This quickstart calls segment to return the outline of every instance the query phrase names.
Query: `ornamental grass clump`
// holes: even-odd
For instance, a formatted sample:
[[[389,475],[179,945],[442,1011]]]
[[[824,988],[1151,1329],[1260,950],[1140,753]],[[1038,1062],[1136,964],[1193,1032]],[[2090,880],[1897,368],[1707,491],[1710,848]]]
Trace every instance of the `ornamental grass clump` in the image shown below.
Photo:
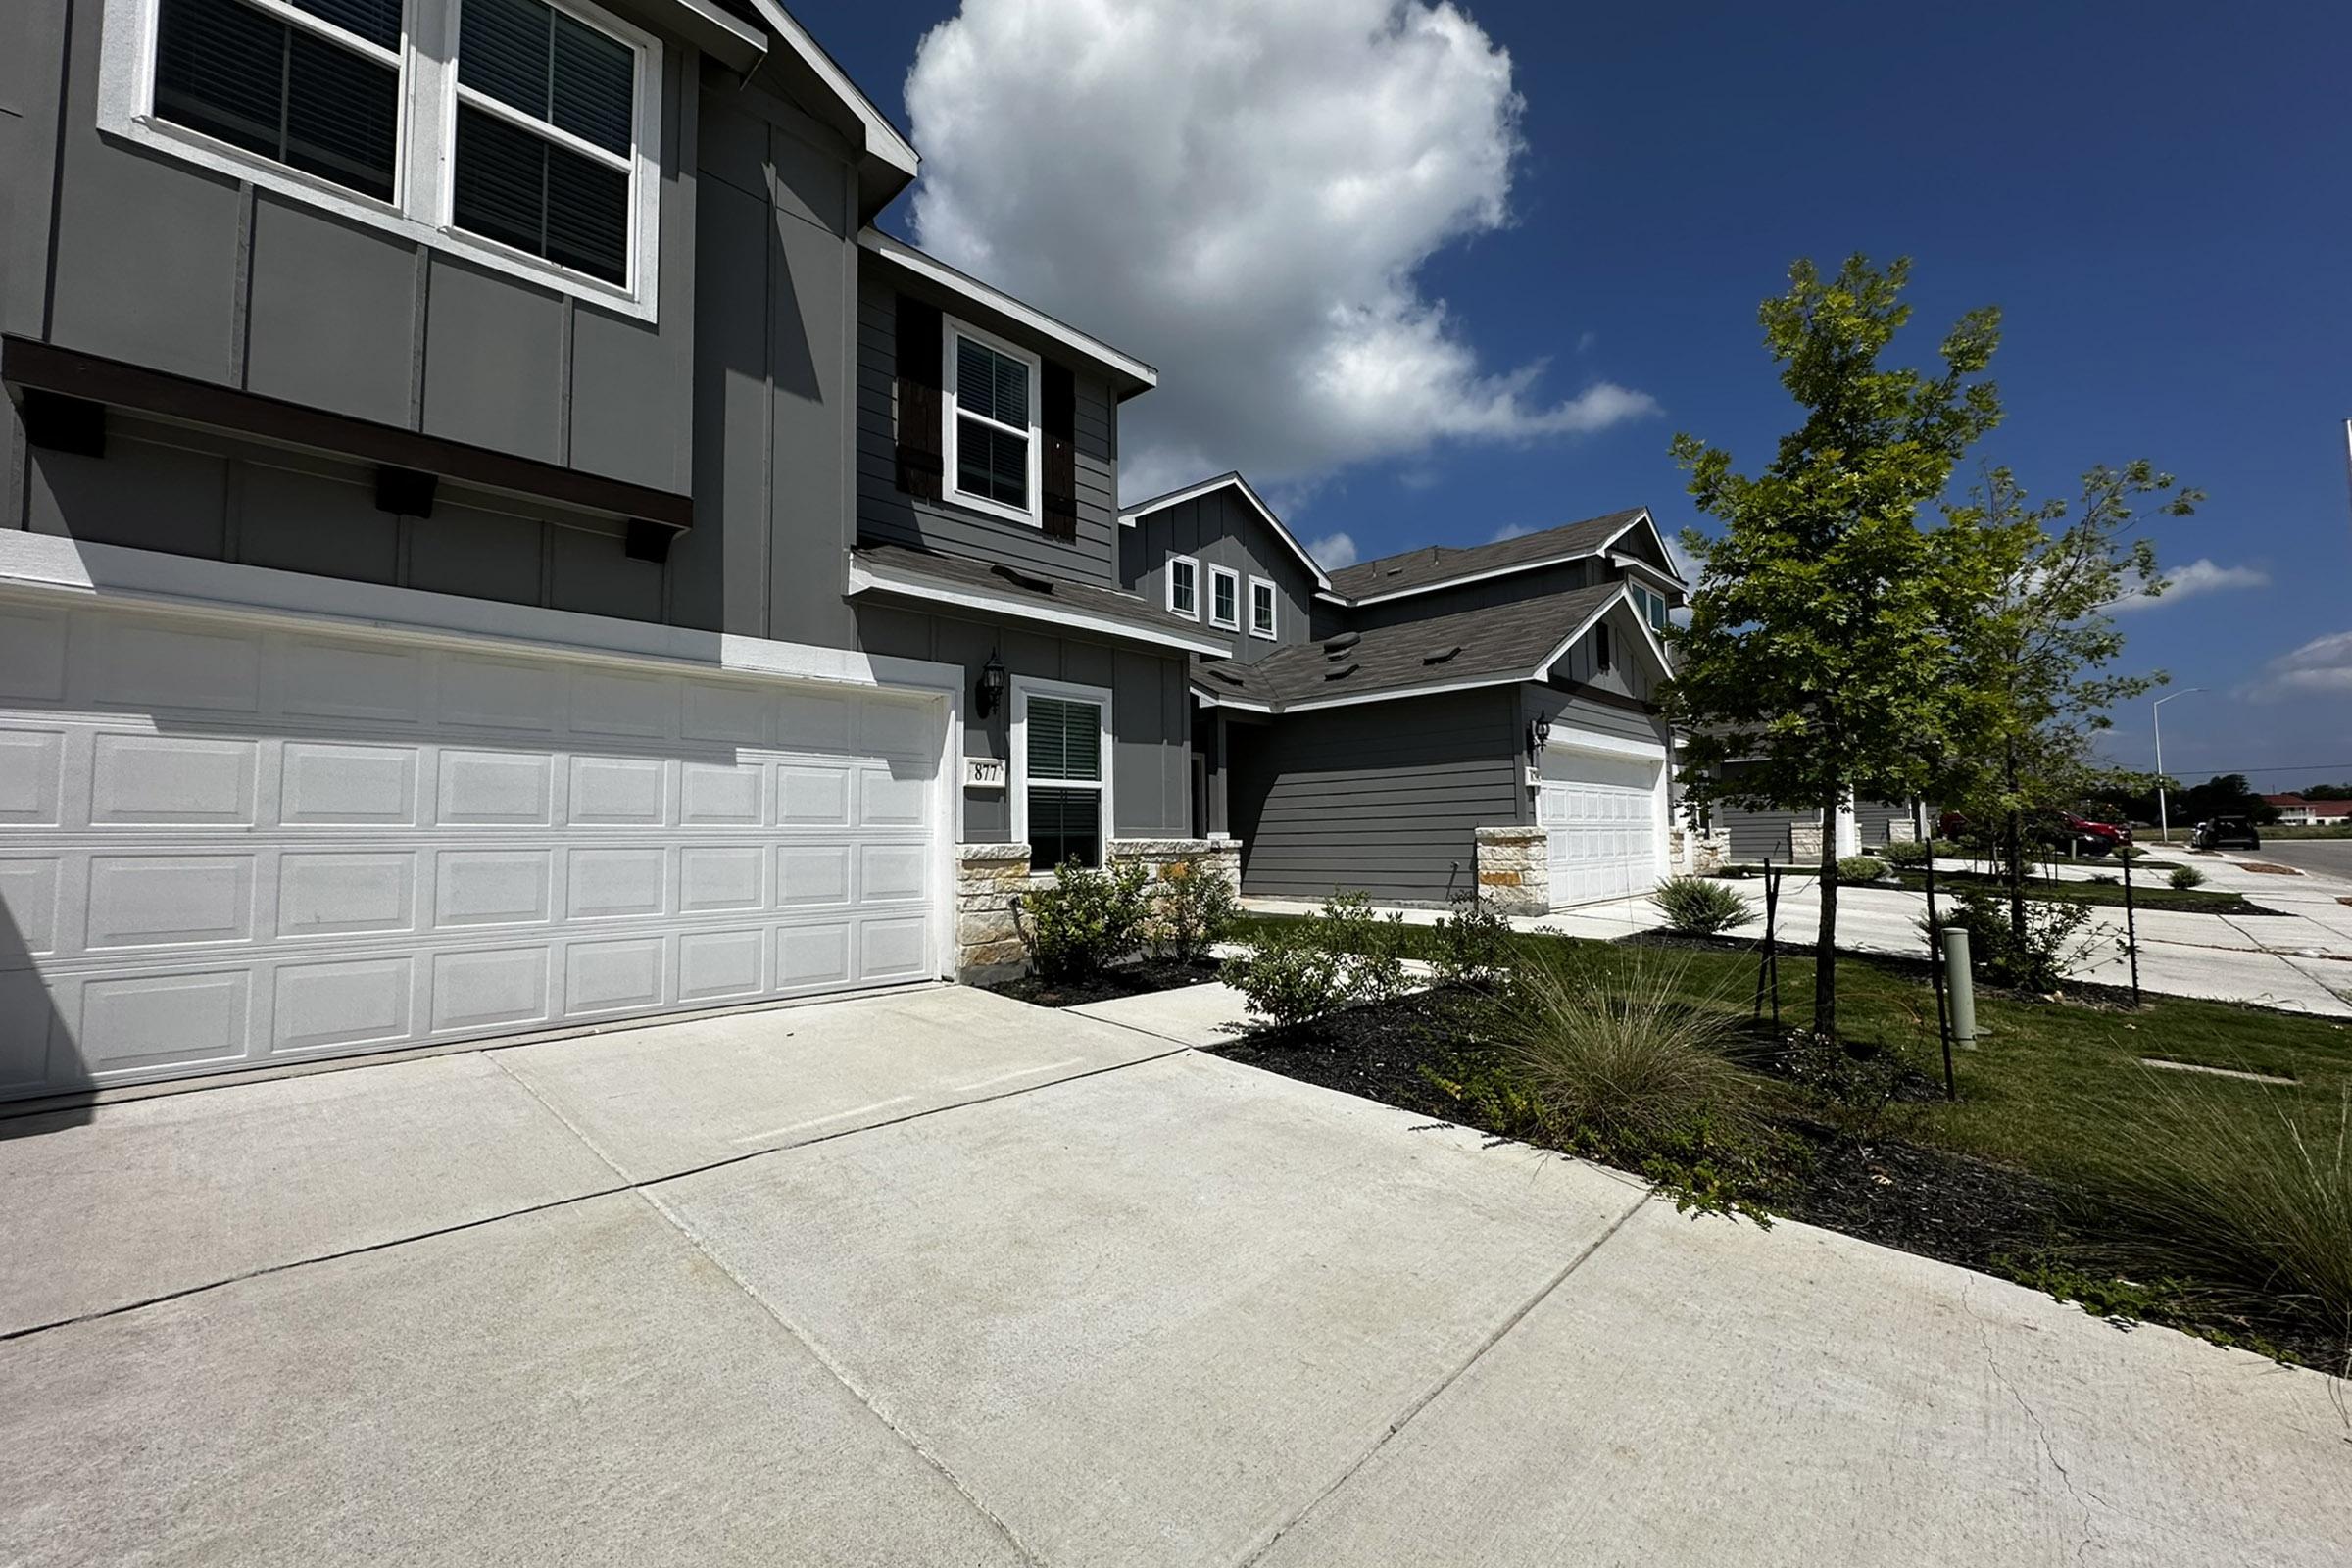
[[[2295,1087],[2150,1071],[2149,1093],[2111,1130],[2114,1157],[2101,1160],[2100,1195],[2129,1224],[2118,1246],[2127,1266],[2147,1277],[2172,1276],[2248,1307],[2295,1306],[2342,1337],[2352,1353],[2352,1088],[2327,1102]]]
[[[1520,964],[1492,1013],[1488,1032],[1503,1057],[1553,1115],[1591,1140],[1603,1153],[1637,1154],[1702,1142],[1737,1143],[1755,1127],[1755,1078],[1730,1059],[1739,1020],[1719,997],[1690,997],[1690,963],[1637,949],[1634,962],[1603,967],[1571,956],[1532,955]]]
[[[2195,866],[2181,865],[2171,871],[2169,878],[2170,886],[2177,891],[2190,891],[2204,884],[2207,879],[2205,873]]]
[[[1716,879],[1683,876],[1664,881],[1652,895],[1672,930],[1685,935],[1712,935],[1741,924],[1751,917],[1753,910],[1749,901]]]

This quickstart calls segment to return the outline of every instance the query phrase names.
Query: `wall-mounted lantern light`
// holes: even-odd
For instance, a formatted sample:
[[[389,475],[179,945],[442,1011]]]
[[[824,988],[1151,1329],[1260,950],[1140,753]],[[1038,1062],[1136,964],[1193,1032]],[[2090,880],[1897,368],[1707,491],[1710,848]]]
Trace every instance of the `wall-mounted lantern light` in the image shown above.
[[[1006,687],[1006,673],[999,656],[994,651],[980,672],[976,689],[976,707],[978,716],[985,719],[994,713],[1003,702]]]
[[[1540,715],[1530,722],[1527,734],[1528,754],[1531,761],[1539,760],[1547,743],[1553,724],[1548,716]]]

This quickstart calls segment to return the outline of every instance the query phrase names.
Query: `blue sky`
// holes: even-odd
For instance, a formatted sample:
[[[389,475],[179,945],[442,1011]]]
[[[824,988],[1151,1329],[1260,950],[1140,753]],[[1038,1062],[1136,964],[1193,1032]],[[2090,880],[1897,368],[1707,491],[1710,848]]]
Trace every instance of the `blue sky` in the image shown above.
[[[1754,309],[1796,256],[1914,256],[1915,357],[1966,307],[1995,302],[2007,317],[1997,369],[2009,416],[1983,451],[2040,490],[2067,489],[2086,465],[2145,456],[2212,494],[2199,515],[2155,529],[2168,565],[2207,561],[2237,582],[2132,612],[2129,661],[2211,691],[2166,707],[2166,760],[2175,774],[2252,768],[2266,790],[2352,775],[2352,520],[2343,421],[2352,412],[2352,199],[2351,7],[2279,5],[2237,16],[2191,6],[1901,8],[1868,5],[1559,8],[1486,0],[1463,13],[1492,50],[1504,52],[1520,105],[1503,204],[1409,261],[1413,312],[1442,300],[1444,334],[1493,376],[1542,365],[1525,397],[1561,406],[1600,383],[1655,402],[1657,408],[1591,421],[1511,416],[1409,450],[1386,425],[1309,445],[1280,492],[1302,538],[1345,532],[1365,558],[1429,542],[1465,544],[1643,503],[1670,528],[1696,521],[1665,444],[1685,428],[1759,463],[1791,414],[1759,343]],[[884,1],[799,13],[858,82],[917,136],[930,181],[985,196],[921,212],[904,198],[885,224],[944,247],[1082,326],[1102,327],[1071,306],[1128,318],[1114,296],[1054,270],[1053,248],[1026,257],[987,214],[1054,213],[1052,191],[1099,157],[1157,157],[1157,147],[1079,149],[1047,122],[1011,126],[990,184],[924,139],[925,122],[990,103],[940,57],[930,99],[910,112],[904,89],[920,39],[956,7]],[[1000,13],[958,66],[1033,99],[1064,90],[1037,29],[1049,0],[980,0]],[[2145,704],[2116,717],[2115,755],[2147,763]],[[1149,115],[1105,124],[1104,141],[1175,137]],[[1146,235],[1145,220],[1097,190],[1083,210]],[[1104,336],[1166,367],[1182,346]],[[1227,467],[1213,421],[1186,454]],[[1152,398],[1181,406],[1171,383],[1131,407],[1138,429]],[[1175,338],[1164,321],[1138,315],[1129,330]],[[1281,465],[1284,452],[1258,444],[1244,466]],[[1430,145],[1468,134],[1439,120]],[[1259,303],[1295,313],[1308,293]]]

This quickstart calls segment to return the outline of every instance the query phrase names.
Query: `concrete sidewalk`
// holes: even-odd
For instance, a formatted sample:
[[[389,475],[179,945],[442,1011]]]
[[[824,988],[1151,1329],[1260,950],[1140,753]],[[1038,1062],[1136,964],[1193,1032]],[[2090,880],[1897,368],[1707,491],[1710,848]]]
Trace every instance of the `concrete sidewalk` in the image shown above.
[[[80,1124],[0,1119],[0,1284],[13,1327],[0,1336],[0,1560],[22,1563],[1151,1564],[1891,1563],[2336,1564],[2352,1552],[2352,1453],[2337,1382],[2152,1328],[2125,1334],[2027,1290],[1806,1228],[1686,1219],[1620,1175],[1255,1071],[1113,1022],[943,989],[415,1062],[97,1107]]]

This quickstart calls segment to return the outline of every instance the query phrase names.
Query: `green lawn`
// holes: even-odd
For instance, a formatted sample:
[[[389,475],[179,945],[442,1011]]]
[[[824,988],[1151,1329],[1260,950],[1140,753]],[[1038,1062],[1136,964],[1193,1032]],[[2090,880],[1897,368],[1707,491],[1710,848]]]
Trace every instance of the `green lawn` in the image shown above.
[[[1977,1011],[1984,1038],[1978,1049],[1954,1054],[1959,1101],[1902,1107],[1897,1132],[1910,1139],[2004,1161],[2056,1179],[2082,1181],[2112,1159],[2110,1131],[2134,1106],[2180,1090],[2185,1078],[2255,1106],[2265,1086],[2145,1068],[2142,1056],[2289,1076],[2315,1103],[2332,1104],[2352,1082],[2352,1024],[2185,999],[2157,999],[2135,1013],[2098,1006],[2021,1002],[1980,993]],[[1838,959],[1839,1033],[1848,1040],[1892,1049],[1920,1070],[1941,1078],[1935,994],[1925,978],[1849,954]],[[1535,937],[1530,941],[1569,944],[1584,961],[1626,969],[1662,962],[1682,966],[1677,987],[1692,1004],[1747,1015],[1751,1005],[1757,965],[1751,953],[1656,949],[1564,937]],[[1783,1022],[1796,1028],[1811,1023],[1812,959],[1784,955],[1780,967]],[[1403,927],[1408,953],[1428,957],[1436,945],[1433,927]],[[1254,928],[1288,917],[1250,916],[1233,935],[1244,941]]]

